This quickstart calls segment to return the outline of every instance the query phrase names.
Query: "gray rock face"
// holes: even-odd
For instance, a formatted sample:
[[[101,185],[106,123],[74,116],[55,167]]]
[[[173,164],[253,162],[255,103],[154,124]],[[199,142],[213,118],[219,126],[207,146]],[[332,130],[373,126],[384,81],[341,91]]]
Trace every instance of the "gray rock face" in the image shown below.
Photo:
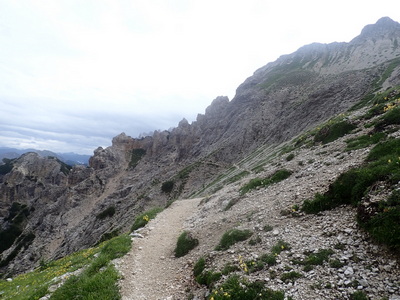
[[[196,121],[190,124],[184,119],[172,131],[157,131],[151,136],[135,140],[123,133],[114,138],[110,147],[96,149],[89,162],[89,167],[77,166],[70,170],[56,159],[46,158],[30,153],[14,161],[12,171],[0,177],[0,226],[3,231],[11,227],[10,210],[14,202],[30,211],[19,225],[23,234],[33,233],[35,237],[29,246],[23,247],[13,259],[10,255],[18,246],[16,241],[2,253],[2,262],[10,258],[2,272],[20,272],[35,266],[40,259],[52,259],[94,244],[106,236],[129,229],[138,213],[151,207],[165,205],[169,199],[188,196],[197,191],[208,193],[207,186],[236,163],[261,146],[279,144],[324,121],[331,117],[347,110],[376,88],[400,84],[400,33],[399,24],[385,17],[373,25],[368,25],[359,36],[349,43],[315,44],[302,47],[293,54],[285,55],[261,68],[239,86],[235,96],[231,101],[226,97],[217,97],[206,110],[204,114],[199,114]],[[174,182],[172,191],[167,193],[160,189],[165,181]],[[111,207],[114,212],[101,217],[102,213]]]

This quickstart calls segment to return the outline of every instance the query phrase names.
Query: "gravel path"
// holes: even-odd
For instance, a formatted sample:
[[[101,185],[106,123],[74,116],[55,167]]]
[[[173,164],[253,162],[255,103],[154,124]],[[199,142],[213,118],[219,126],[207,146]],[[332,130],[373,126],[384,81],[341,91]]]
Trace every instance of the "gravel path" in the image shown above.
[[[147,226],[140,232],[145,238],[134,238],[131,251],[116,264],[123,276],[123,278],[120,282],[121,295],[123,300],[128,300],[145,299],[150,300],[155,299],[173,299],[171,295],[179,293],[191,270],[187,265],[187,261],[184,257],[178,259],[174,257],[174,251],[178,236],[183,232],[184,228],[185,220],[194,213],[201,199],[177,200],[168,208],[162,212],[154,219],[150,221]]]

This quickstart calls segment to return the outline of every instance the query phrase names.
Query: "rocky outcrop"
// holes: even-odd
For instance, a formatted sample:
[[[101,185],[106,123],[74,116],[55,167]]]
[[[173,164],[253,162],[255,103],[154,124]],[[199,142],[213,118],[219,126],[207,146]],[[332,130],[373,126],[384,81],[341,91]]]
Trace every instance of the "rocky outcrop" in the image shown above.
[[[400,46],[400,24],[385,17],[373,25],[367,26],[360,35],[349,43],[313,44],[301,48],[293,54],[285,55],[261,68],[239,86],[233,99],[221,96],[216,98],[206,110],[191,125],[185,118],[171,131],[157,131],[151,136],[135,139],[123,133],[114,138],[110,147],[95,149],[87,167],[77,166],[71,169],[55,158],[43,158],[31,153],[25,155],[14,161],[9,173],[0,176],[0,225],[3,232],[11,228],[12,221],[16,216],[13,210],[17,208],[22,220],[14,242],[2,252],[3,272],[20,272],[36,265],[40,259],[51,259],[94,244],[103,238],[128,229],[139,212],[151,207],[164,205],[171,199],[190,196],[194,193],[209,192],[207,188],[211,182],[222,176],[238,162],[259,148],[279,144],[357,104],[365,95],[389,86],[400,84]],[[20,235],[34,237],[28,245],[19,248],[17,240]],[[173,182],[173,190],[165,192],[161,189],[163,182]],[[107,208],[114,212],[104,218],[99,217]]]

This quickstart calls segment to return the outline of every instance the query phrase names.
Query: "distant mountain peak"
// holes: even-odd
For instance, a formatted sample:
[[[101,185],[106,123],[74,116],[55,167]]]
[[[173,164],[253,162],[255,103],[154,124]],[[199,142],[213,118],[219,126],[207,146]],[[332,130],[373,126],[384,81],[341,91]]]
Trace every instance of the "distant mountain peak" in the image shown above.
[[[382,17],[374,24],[370,24],[365,26],[362,30],[360,35],[353,40],[358,40],[362,39],[362,40],[370,38],[375,38],[389,34],[389,35],[394,34],[396,33],[398,36],[398,32],[400,29],[400,23],[397,22],[388,17]]]

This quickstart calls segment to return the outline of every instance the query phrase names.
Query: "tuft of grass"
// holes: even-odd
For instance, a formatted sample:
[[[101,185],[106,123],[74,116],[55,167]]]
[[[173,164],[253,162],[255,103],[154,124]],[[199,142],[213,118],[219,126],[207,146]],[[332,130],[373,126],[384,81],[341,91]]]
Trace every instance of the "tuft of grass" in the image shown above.
[[[318,251],[318,252],[310,254],[305,261],[306,264],[315,265],[322,265],[324,262],[328,260],[329,256],[331,256],[334,252],[333,250],[329,249],[322,249]]]
[[[265,226],[264,224],[263,230],[266,232],[272,231],[273,230],[273,226],[272,226],[268,224],[266,224]]]
[[[226,250],[231,246],[238,242],[246,240],[252,236],[252,232],[249,230],[232,229],[224,233],[219,243],[215,248],[216,251],[221,251]]]
[[[290,161],[294,159],[295,155],[293,153],[289,154],[286,158],[286,161]]]
[[[201,257],[196,263],[194,266],[193,271],[195,277],[196,277],[201,274],[204,270],[206,265],[206,262],[204,257]]]
[[[197,276],[195,278],[198,283],[202,285],[205,285],[210,288],[214,285],[214,283],[218,281],[222,276],[223,275],[219,272],[209,271],[203,271],[202,273]]]
[[[262,187],[266,187],[273,184],[281,181],[288,178],[292,173],[291,171],[284,169],[280,169],[270,176],[265,178],[256,178],[252,179],[246,184],[242,187],[241,187],[239,191],[241,195],[245,194],[251,190]]]
[[[341,261],[337,259],[333,259],[329,261],[329,263],[330,267],[335,268],[340,268],[344,266],[344,263],[340,262]]]
[[[271,248],[271,252],[275,255],[279,255],[282,251],[286,251],[291,249],[290,245],[282,240],[280,240]]]
[[[188,253],[198,245],[198,240],[191,235],[191,233],[184,231],[179,237],[177,241],[177,243],[174,253],[175,251],[175,257],[180,257],[184,256]]]
[[[145,226],[150,220],[155,218],[157,214],[161,212],[163,209],[159,207],[155,207],[155,208],[149,210],[143,213],[136,217],[135,221],[131,228],[131,232]]]
[[[272,254],[263,254],[260,258],[260,260],[269,266],[275,265],[276,263],[276,256]]]
[[[299,273],[295,271],[290,271],[292,272],[283,273],[281,276],[281,280],[286,283],[289,282],[293,282],[297,279],[302,277],[303,276]]]

